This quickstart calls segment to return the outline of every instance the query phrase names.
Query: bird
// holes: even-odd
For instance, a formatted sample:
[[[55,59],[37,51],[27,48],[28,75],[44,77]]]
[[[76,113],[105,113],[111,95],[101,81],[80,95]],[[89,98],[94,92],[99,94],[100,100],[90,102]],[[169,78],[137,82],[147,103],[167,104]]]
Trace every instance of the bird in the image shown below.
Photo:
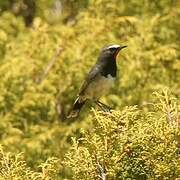
[[[84,82],[83,82],[76,99],[73,105],[68,114],[67,118],[73,118],[78,117],[81,109],[87,100],[93,100],[102,110],[107,111],[108,107],[108,106],[99,101],[100,97],[106,94],[110,88],[111,88],[114,83],[115,79],[117,75],[117,67],[116,60],[117,56],[120,51],[121,50],[127,47],[126,45],[110,44],[111,45],[104,46],[100,51],[99,55],[95,64],[91,69],[85,78]]]

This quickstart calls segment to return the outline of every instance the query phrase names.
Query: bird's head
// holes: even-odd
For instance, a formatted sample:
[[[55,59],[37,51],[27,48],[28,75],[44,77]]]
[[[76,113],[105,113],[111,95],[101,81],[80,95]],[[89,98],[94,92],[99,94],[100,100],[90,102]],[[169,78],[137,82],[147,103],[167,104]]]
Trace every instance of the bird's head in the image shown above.
[[[116,59],[117,55],[118,55],[119,51],[128,46],[116,45],[118,44],[112,44],[114,45],[109,45],[102,48],[100,55],[102,57],[107,57]]]

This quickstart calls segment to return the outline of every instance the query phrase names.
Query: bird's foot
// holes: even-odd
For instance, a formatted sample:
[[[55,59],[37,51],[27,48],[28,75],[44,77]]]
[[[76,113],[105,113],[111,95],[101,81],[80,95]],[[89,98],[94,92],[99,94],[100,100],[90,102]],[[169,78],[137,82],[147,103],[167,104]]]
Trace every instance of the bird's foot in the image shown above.
[[[99,106],[102,111],[107,112],[111,112],[109,111],[113,108],[111,108],[105,104],[97,100],[97,101],[94,102]]]

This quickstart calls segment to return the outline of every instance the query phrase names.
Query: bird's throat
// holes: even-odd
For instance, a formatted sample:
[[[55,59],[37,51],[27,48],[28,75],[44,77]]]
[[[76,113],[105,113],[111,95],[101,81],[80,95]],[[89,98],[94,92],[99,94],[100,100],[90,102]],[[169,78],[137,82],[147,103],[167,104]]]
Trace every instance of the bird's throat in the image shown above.
[[[117,50],[114,54],[114,58],[116,61],[116,58],[119,52],[119,50]]]

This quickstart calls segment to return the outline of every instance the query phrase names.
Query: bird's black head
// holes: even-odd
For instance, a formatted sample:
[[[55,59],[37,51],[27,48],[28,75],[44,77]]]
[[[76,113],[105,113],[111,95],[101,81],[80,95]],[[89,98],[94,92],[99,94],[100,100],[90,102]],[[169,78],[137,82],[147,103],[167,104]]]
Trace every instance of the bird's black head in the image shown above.
[[[111,44],[113,45],[110,45],[103,47],[100,53],[100,57],[117,59],[116,58],[120,50],[128,46],[123,46],[115,44]]]

